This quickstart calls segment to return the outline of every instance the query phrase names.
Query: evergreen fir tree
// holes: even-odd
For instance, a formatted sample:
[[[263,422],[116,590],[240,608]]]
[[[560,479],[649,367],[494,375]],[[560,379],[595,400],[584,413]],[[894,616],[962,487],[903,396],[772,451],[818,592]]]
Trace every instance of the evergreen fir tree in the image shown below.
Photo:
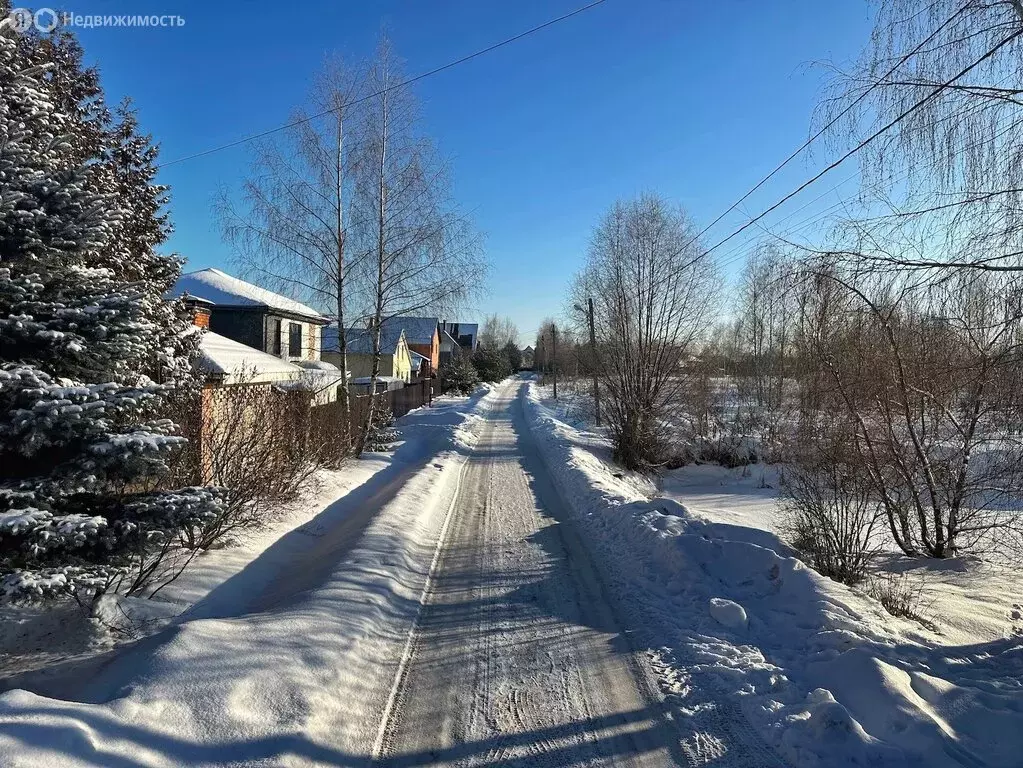
[[[449,364],[442,373],[442,378],[446,392],[454,391],[466,395],[470,394],[480,385],[480,377],[468,355],[455,353]]]
[[[511,374],[508,358],[500,349],[492,348],[481,342],[473,354],[472,363],[482,380],[488,382],[499,382]]]
[[[0,595],[15,599],[72,594],[82,601],[111,589],[139,589],[155,556],[166,549],[181,531],[214,518],[223,508],[219,490],[200,488],[154,492],[170,453],[182,446],[173,424],[157,415],[167,387],[154,381],[152,376],[187,372],[188,327],[176,306],[162,299],[181,267],[174,258],[159,255],[153,250],[166,236],[165,189],[153,184],[155,149],[138,132],[128,110],[115,122],[103,105],[98,83],[80,68],[80,52],[64,37],[50,40],[16,34],[7,20],[0,24]]]
[[[366,441],[366,449],[370,451],[389,451],[402,437],[395,427],[395,420],[389,404],[382,398],[373,398],[373,404],[374,412],[372,422],[372,427]]]

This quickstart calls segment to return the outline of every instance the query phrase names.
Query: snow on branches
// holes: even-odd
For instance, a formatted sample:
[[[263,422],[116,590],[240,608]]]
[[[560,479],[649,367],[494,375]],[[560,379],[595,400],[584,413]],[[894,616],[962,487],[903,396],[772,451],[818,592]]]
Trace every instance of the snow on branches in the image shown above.
[[[5,21],[0,24],[0,468],[0,598],[29,599],[71,595],[81,602],[111,589],[143,594],[158,562],[177,542],[195,540],[195,531],[224,513],[223,492],[207,488],[166,489],[169,458],[186,442],[160,411],[169,391],[190,384],[190,358],[198,343],[180,303],[163,298],[180,273],[180,260],[155,251],[168,235],[166,187],[155,183],[156,148],[140,133],[129,105],[112,111],[105,106],[96,71],[82,66],[82,50],[71,34],[58,30],[46,38],[15,34]]]

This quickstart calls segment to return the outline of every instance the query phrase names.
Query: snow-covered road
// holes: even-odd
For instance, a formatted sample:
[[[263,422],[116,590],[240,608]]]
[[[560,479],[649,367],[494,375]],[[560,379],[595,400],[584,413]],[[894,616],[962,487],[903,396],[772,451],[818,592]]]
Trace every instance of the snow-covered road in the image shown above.
[[[594,567],[571,526],[533,440],[520,398],[525,382],[517,379],[467,401],[446,399],[401,421],[405,442],[384,468],[321,509],[209,593],[164,631],[80,670],[0,694],[0,766],[209,766],[232,765],[347,766],[487,765],[514,766],[623,765],[662,766],[682,762],[678,734],[666,716],[655,684],[604,596]]]
[[[426,604],[411,638],[376,747],[383,765],[532,765],[541,766],[612,765],[665,766],[681,761],[677,731],[665,718],[652,680],[605,598],[590,558],[568,524],[546,468],[541,464],[517,396],[522,383],[515,381],[503,385],[464,474],[438,554]]]

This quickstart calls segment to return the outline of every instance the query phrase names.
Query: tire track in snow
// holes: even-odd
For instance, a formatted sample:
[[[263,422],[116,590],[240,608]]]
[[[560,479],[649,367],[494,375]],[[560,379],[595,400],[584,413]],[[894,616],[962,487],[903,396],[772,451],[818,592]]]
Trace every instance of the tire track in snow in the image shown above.
[[[508,418],[516,388],[514,383],[504,389],[503,407],[492,412],[469,462],[468,479],[460,487],[435,554],[435,563],[384,714],[372,756],[382,765],[498,765],[507,766],[620,765],[659,766],[684,763],[677,734],[670,724],[651,678],[640,666],[603,595],[593,565],[576,536],[569,543],[549,480],[525,443],[531,436],[520,418]]]
[[[420,622],[434,584],[435,576],[452,517],[460,496],[462,484],[469,462],[467,457],[459,469],[455,488],[443,522],[429,570],[419,600],[419,606],[408,635],[401,660],[384,709],[371,753],[372,760],[376,761],[384,754],[387,748],[389,726],[394,712],[400,710],[401,698],[404,693],[404,681],[407,675],[410,663],[415,655],[415,647],[418,640]]]

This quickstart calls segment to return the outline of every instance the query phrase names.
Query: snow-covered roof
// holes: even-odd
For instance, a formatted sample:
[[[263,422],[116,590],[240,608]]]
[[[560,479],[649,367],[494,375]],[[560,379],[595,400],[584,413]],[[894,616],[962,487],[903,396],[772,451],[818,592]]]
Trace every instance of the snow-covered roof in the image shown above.
[[[390,318],[383,323],[383,327],[396,326],[404,330],[406,339],[409,344],[420,344],[424,345],[432,343],[433,335],[439,324],[437,318],[414,317],[399,316]]]
[[[213,332],[208,331],[203,334],[199,347],[198,366],[206,372],[218,376],[230,376],[244,378],[248,376],[259,377],[270,375],[274,377],[300,376],[305,372],[302,368],[286,361]]]
[[[205,300],[221,307],[264,307],[282,312],[298,315],[314,320],[326,322],[326,318],[315,310],[304,304],[227,274],[215,268],[208,268],[181,275],[169,294],[173,296],[180,296],[187,293],[189,296]]]
[[[401,377],[378,375],[376,378],[378,382],[392,383],[399,382],[405,383]],[[354,384],[370,384],[372,381],[372,377],[368,376],[360,377],[350,380]]]
[[[339,368],[335,364],[320,360],[298,360],[294,363],[306,370],[334,372],[338,372]]]

